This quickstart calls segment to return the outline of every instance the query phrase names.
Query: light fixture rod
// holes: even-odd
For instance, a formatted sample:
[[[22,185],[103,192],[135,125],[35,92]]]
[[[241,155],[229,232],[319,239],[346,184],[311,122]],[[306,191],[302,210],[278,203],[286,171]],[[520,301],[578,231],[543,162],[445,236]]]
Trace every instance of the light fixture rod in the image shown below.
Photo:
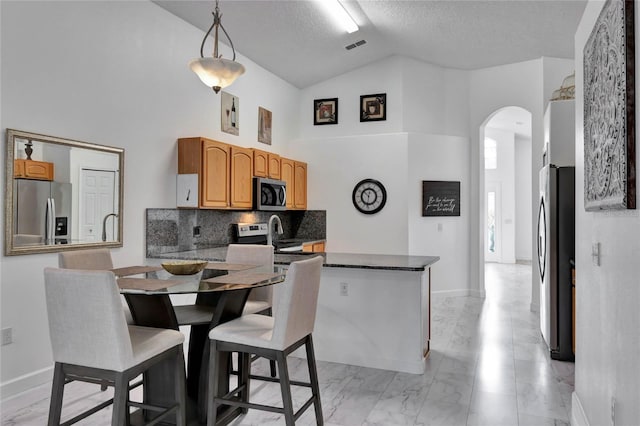
[[[227,39],[232,50],[233,56],[232,60],[235,61],[236,55],[233,43],[221,22],[222,15],[220,13],[218,4],[218,0],[216,0],[216,5],[215,9],[212,13],[214,19],[211,26],[205,35],[201,44],[200,55],[201,53],[201,58],[204,58],[204,47],[207,39],[211,32],[211,31],[215,29],[214,34],[214,44],[213,57],[218,58],[222,56],[218,54],[218,27],[220,27]]]

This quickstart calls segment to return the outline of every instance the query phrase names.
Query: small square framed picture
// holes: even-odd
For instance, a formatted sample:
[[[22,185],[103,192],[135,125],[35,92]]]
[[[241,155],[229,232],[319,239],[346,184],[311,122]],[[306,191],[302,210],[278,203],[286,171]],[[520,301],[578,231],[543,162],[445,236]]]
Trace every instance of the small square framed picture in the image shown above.
[[[314,100],[314,125],[338,124],[338,98],[331,98],[327,99],[318,99]]]
[[[381,121],[386,120],[386,93],[378,94],[364,95],[360,96],[360,122],[377,121]]]

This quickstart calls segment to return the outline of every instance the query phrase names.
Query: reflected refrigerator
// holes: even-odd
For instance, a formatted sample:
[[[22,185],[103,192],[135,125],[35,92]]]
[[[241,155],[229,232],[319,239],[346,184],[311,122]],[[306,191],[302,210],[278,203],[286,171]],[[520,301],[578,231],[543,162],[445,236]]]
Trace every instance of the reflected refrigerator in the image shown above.
[[[575,168],[547,165],[541,169],[539,176],[540,180],[540,201],[538,217],[538,236],[537,240],[540,281],[540,324],[542,335],[550,351],[551,359],[574,361],[572,346],[573,320],[572,315],[571,262],[575,253]]]
[[[14,233],[17,245],[32,244],[65,244],[70,242],[71,232],[72,187],[70,183],[22,179],[14,179],[14,192],[15,226]]]

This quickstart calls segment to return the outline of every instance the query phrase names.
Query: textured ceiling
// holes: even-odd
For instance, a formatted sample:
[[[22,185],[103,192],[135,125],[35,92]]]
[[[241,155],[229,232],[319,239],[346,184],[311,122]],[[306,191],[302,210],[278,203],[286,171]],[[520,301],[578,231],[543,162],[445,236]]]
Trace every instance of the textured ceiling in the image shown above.
[[[342,0],[343,4],[360,26],[360,30],[352,34],[341,31],[327,16],[315,0],[222,0],[219,5],[223,16],[222,21],[237,50],[258,64],[299,88],[303,88],[391,55],[402,55],[446,67],[469,70],[535,59],[542,56],[573,58],[574,35],[586,4],[586,0],[502,0],[496,1],[474,0],[415,0],[411,1],[389,0]],[[214,1],[159,0],[155,3],[204,31],[211,25]],[[363,39],[368,42],[362,46],[346,51],[345,46]],[[195,54],[200,46],[193,46]]]

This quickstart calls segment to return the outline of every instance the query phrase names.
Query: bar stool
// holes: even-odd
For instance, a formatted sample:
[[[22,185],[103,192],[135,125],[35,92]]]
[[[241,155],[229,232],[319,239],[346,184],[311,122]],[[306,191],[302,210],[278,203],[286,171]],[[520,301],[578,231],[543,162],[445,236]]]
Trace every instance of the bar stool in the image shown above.
[[[317,425],[322,425],[323,421],[314,351],[311,335],[314,327],[323,257],[319,256],[302,261],[291,263],[285,281],[282,285],[275,317],[253,314],[245,315],[216,327],[209,332],[210,343],[207,424],[211,426],[216,424],[218,405],[227,405],[269,411],[284,414],[286,425],[291,426],[310,405],[314,405]],[[238,380],[238,387],[224,396],[218,396],[218,380],[217,359],[218,352],[241,352],[242,372]],[[249,403],[250,379],[255,379],[280,382],[283,404],[283,408]],[[310,383],[290,381],[287,366],[287,356],[303,344],[305,346],[310,379]],[[278,364],[279,379],[250,375],[249,354],[254,354],[271,360],[275,360]],[[311,387],[312,397],[294,414],[291,394],[291,385]]]
[[[154,424],[172,414],[176,415],[177,425],[186,426],[185,383],[185,371],[182,345],[185,338],[179,331],[127,325],[125,320],[114,274],[108,271],[69,270],[46,268],[44,272],[47,308],[51,341],[55,365],[49,412],[48,426],[59,425],[62,411],[64,386],[68,381],[75,380],[93,383],[106,383],[115,387],[114,398],[104,402],[76,416],[63,424],[73,424],[113,403],[112,426],[129,424],[129,405],[160,413],[147,424]],[[157,407],[129,401],[129,381],[161,362],[169,362],[176,378],[175,402],[167,407]]]

